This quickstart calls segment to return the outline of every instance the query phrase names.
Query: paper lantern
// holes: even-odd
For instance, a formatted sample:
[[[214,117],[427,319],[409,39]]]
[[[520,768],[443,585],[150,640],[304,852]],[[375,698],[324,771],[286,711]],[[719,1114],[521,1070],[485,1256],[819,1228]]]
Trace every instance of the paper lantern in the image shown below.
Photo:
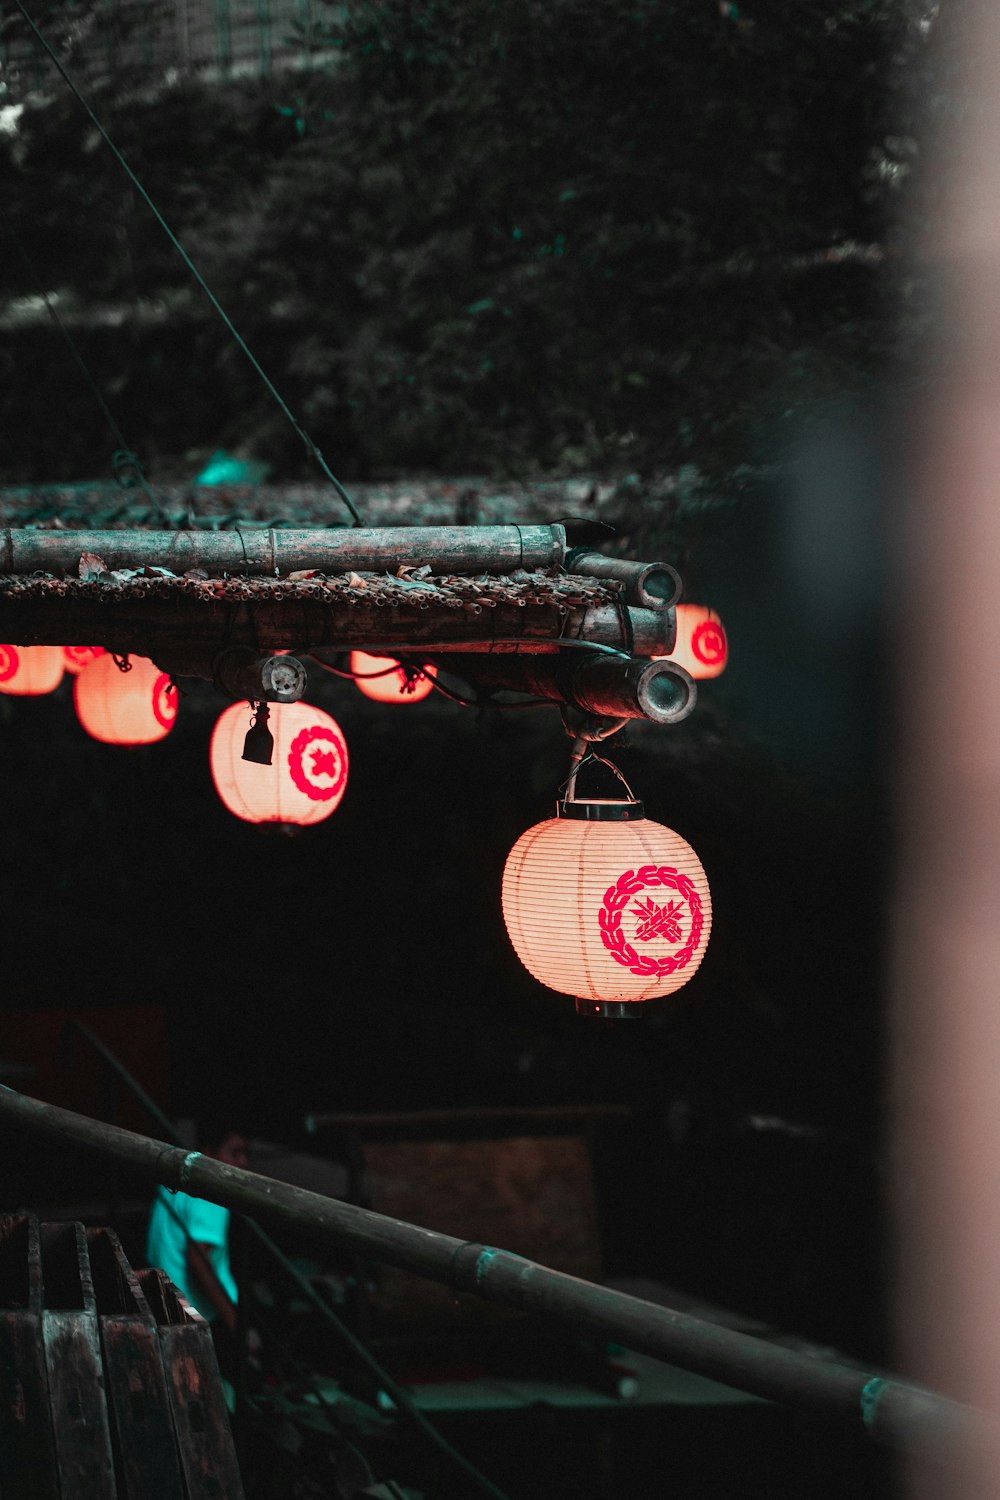
[[[76,676],[82,669],[97,657],[105,654],[104,648],[97,646],[64,646],[63,651],[64,667],[65,671]]]
[[[270,766],[244,760],[241,755],[253,714],[249,704],[240,701],[225,709],[215,724],[210,745],[210,769],[216,789],[225,806],[238,817],[254,824],[271,823],[305,826],[329,818],[343,799],[348,773],[348,749],[342,730],[330,715],[306,703],[269,704],[268,728],[274,741]]]
[[[63,655],[61,647],[0,645],[0,692],[11,695],[38,696],[52,692],[58,685],[63,675]]]
[[[412,703],[424,699],[432,690],[431,674],[428,668],[422,668],[424,675],[408,677],[406,671],[392,658],[370,655],[361,651],[352,651],[350,659],[350,671],[361,675],[356,678],[356,685],[365,696],[375,701],[387,703]]]
[[[719,616],[712,610],[700,605],[680,603],[676,607],[676,643],[673,651],[665,659],[675,662],[687,670],[693,679],[699,680],[717,677],[726,667],[728,656],[728,645],[725,631]]]
[[[670,994],[690,980],[703,958],[711,929],[711,899],[705,871],[690,845],[678,833],[645,817],[642,803],[634,800],[561,801],[556,817],[535,825],[522,835],[507,858],[502,885],[503,914],[510,939],[523,965],[545,986],[576,998],[579,1013],[617,1017],[641,1014],[643,1002]]]
[[[97,657],[78,674],[74,683],[74,702],[78,718],[85,731],[94,738],[108,744],[131,746],[153,743],[165,737],[173,727],[177,712],[177,692],[169,676],[148,659],[140,656],[130,656],[130,670],[122,672],[111,654],[105,653]]]

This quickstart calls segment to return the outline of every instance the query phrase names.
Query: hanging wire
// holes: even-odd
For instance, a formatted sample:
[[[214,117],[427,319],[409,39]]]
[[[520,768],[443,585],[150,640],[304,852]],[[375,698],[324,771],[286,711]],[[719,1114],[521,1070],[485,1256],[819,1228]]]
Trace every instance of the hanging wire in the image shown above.
[[[470,698],[462,696],[441,684],[438,676],[426,672],[421,675],[426,676],[433,688],[447,698],[465,707],[478,708],[517,709],[541,706],[557,706],[555,700],[540,698],[532,698],[514,702],[505,702],[491,696]],[[294,654],[303,655],[327,672],[342,679],[356,680],[385,676],[400,669],[396,667],[377,673],[358,673],[334,666],[313,653],[306,651],[298,651]]]
[[[343,486],[331,471],[318,447],[299,422],[248,346],[153,200],[68,72],[45,36],[30,15],[21,0],[14,0],[17,9],[73,94],[151,211],[200,287],[290,423],[337,492],[349,511],[355,526],[362,525],[361,517]]]
[[[4,226],[4,233],[14,247],[44,303],[47,310],[97,403],[117,444],[117,449],[112,458],[112,469],[116,482],[126,488],[122,476],[126,470],[134,471],[140,486],[161,521],[168,522],[169,518],[157,496],[150,486],[140,460],[130,447],[69,330],[61,318],[43,283],[42,279],[18,236],[9,226]]]

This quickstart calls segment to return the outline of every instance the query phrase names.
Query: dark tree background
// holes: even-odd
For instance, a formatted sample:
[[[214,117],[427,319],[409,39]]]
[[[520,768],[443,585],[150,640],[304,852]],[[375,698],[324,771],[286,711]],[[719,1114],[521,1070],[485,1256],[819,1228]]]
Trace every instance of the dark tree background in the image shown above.
[[[19,790],[5,826],[15,932],[7,951],[8,994],[18,1006],[150,1002],[167,1008],[173,1030],[174,1108],[184,1113],[212,1090],[284,1131],[307,1109],[597,1100],[634,1102],[639,1116],[608,1177],[605,1227],[613,1268],[648,1271],[864,1352],[882,1350],[879,1211],[881,952],[887,861],[880,527],[884,421],[898,397],[899,358],[920,327],[919,289],[900,275],[900,191],[917,153],[914,98],[927,87],[929,26],[904,0],[730,3],[579,0],[359,0],[330,10],[309,43],[321,66],[249,80],[170,79],[104,68],[59,6],[40,10],[111,133],[254,351],[342,478],[459,473],[527,480],[581,473],[615,482],[604,512],[630,555],[681,562],[690,594],[721,609],[735,647],[732,667],[676,731],[628,730],[614,750],[654,816],[680,829],[700,851],[713,883],[716,929],[699,980],[639,1028],[586,1028],[520,970],[504,936],[496,894],[504,855],[526,825],[549,814],[569,745],[553,715],[476,716],[439,701],[393,715],[320,683],[312,693],[345,724],[354,757],[351,794],[328,827],[285,845],[227,818],[209,788],[204,747],[218,701],[194,689],[171,741],[125,760],[76,736],[66,688],[49,701],[0,704],[4,779]],[[11,64],[1,151],[0,479],[20,485],[106,474],[114,440],[37,294],[46,288],[151,480],[189,480],[217,447],[268,466],[275,481],[313,476],[301,446],[136,192],[56,77],[42,89]],[[290,920],[295,952],[256,936]]]
[[[898,331],[893,198],[914,153],[911,97],[925,34],[901,0],[804,5],[782,0],[746,5],[636,0],[609,8],[589,0],[496,4],[491,0],[330,4],[328,25],[311,41],[328,65],[239,83],[96,73],[89,95],[110,132],[273,378],[346,477],[401,471],[525,473],[693,467],[721,481],[772,454],[774,423],[823,397],[868,394],[883,374]],[[102,388],[153,471],[220,441],[264,460],[283,478],[309,461],[129,181],[51,68],[51,89],[27,91],[25,66],[11,76],[8,96],[26,105],[0,157],[7,233],[0,290],[8,299],[54,289]],[[8,302],[9,353],[20,379],[4,384],[2,472],[15,481],[105,473],[107,436],[43,313],[21,328]],[[49,408],[25,395],[40,380],[78,419],[53,432]],[[69,67],[94,74],[92,42],[70,30],[65,45]]]

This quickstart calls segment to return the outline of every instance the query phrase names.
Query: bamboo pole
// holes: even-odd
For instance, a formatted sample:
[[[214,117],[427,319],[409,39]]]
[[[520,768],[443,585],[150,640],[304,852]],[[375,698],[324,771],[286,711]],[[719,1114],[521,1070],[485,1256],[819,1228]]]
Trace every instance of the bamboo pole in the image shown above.
[[[366,1256],[504,1305],[591,1330],[635,1350],[793,1408],[840,1420],[855,1432],[938,1459],[960,1457],[996,1441],[993,1419],[931,1392],[888,1377],[828,1362],[560,1273],[495,1247],[466,1242],[265,1177],[36,1100],[0,1085],[0,1121],[90,1149],[133,1168],[150,1180],[284,1227],[300,1229]]]
[[[623,719],[645,719],[662,725],[680,722],[694,710],[697,697],[697,686],[685,670],[672,662],[581,651],[560,656],[471,656],[467,659],[442,657],[440,666],[466,676],[478,686],[527,693],[556,702],[567,702],[595,716]]]
[[[561,524],[537,525],[285,529],[259,528],[215,532],[131,530],[43,530],[6,528],[0,531],[0,574],[28,574],[36,571],[76,574],[83,552],[99,556],[111,570],[160,566],[180,575],[192,568],[203,568],[211,575],[282,577],[294,571],[313,570],[334,574],[371,571],[395,573],[399,566],[429,566],[434,573],[480,573],[509,574],[518,570],[541,570],[562,566],[566,555],[566,532]]]
[[[646,608],[664,608],[676,603],[682,592],[681,578],[672,565],[661,562],[645,563],[623,559],[581,549],[570,551],[566,561],[567,570],[598,579],[616,580],[624,584],[627,600]]]
[[[96,586],[91,599],[46,592],[43,596],[0,593],[0,638],[17,645],[84,643],[123,653],[143,654],[157,661],[173,652],[201,652],[205,661],[224,646],[249,645],[265,653],[284,648],[345,650],[354,647],[432,655],[436,652],[559,651],[560,639],[628,650],[622,614],[626,615],[635,656],[665,656],[673,646],[674,610],[619,609],[611,604],[572,609],[562,614],[557,604],[518,604],[501,600],[492,607],[450,607],[428,589],[429,602],[418,607],[377,605],[360,592],[349,602],[328,603],[299,595],[243,601],[197,599],[179,590],[171,597],[137,597]]]

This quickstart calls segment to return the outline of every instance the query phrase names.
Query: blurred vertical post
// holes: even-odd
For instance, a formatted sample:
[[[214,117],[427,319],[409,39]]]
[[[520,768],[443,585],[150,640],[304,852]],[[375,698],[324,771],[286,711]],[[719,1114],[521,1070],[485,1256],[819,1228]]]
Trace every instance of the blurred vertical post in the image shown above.
[[[901,817],[895,929],[892,1092],[896,1216],[899,1356],[909,1373],[965,1402],[1000,1413],[1000,7],[995,0],[967,0],[950,8],[937,70],[947,92],[920,201],[922,226],[915,237],[920,276],[929,275],[933,319],[906,461],[907,492],[896,546],[905,589],[898,642]],[[959,1489],[964,1500],[1000,1496],[1000,1454],[979,1453]],[[956,1495],[956,1475],[913,1468],[908,1491],[920,1500]]]

